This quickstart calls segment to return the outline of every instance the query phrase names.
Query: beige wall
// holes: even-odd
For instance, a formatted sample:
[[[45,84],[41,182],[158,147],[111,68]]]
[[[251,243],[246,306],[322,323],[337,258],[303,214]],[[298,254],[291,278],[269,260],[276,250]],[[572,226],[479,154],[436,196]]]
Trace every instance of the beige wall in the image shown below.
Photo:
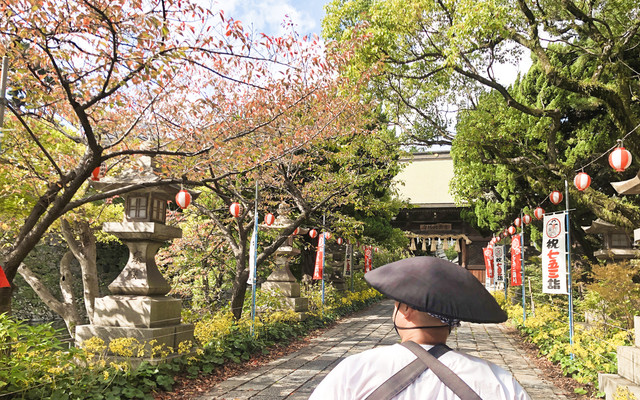
[[[449,194],[449,183],[454,174],[453,167],[453,161],[448,153],[439,153],[437,154],[414,154],[412,159],[402,160],[406,162],[406,167],[395,177],[399,194],[400,200],[408,200],[411,205],[421,206],[438,207],[455,205],[453,197]],[[400,182],[404,182],[403,186]]]

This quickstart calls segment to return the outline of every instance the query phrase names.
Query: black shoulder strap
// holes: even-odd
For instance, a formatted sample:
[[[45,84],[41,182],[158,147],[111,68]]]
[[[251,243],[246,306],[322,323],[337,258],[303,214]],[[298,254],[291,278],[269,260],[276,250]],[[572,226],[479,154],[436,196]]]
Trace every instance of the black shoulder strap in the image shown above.
[[[443,344],[435,345],[428,351],[418,344],[414,342],[408,341],[401,344],[412,352],[418,357],[416,359],[392,376],[366,398],[369,400],[388,400],[395,396],[404,390],[419,376],[428,369],[431,369],[442,382],[448,387],[462,400],[482,400],[471,388],[446,366],[436,359],[452,349]]]

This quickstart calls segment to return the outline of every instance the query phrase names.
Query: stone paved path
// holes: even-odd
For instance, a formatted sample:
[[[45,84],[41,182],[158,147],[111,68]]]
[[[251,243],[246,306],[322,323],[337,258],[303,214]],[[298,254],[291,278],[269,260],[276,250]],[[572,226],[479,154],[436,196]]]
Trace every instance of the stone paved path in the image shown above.
[[[317,385],[336,364],[346,357],[380,345],[389,345],[399,342],[391,321],[393,301],[385,300],[349,318],[343,320],[320,336],[314,338],[309,346],[254,370],[222,382],[206,395],[198,400],[227,399],[246,399],[261,400],[288,399],[292,400],[307,399]],[[510,371],[530,395],[533,400],[547,400],[566,399],[559,389],[545,379],[542,373],[528,357],[516,347],[510,336],[506,335],[502,326],[497,324],[477,324],[463,323],[461,327],[454,329],[447,343],[453,349],[486,359]]]

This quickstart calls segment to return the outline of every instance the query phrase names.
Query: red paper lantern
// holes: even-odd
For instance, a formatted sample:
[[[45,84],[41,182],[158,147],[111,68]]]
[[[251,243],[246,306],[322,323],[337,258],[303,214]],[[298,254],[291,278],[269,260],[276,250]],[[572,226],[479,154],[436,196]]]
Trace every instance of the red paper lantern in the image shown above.
[[[103,162],[100,166],[95,168],[92,172],[91,176],[91,180],[95,181],[99,181],[100,179],[106,175],[106,166]]]
[[[378,253],[379,252],[379,248],[377,247],[375,247],[374,250],[375,253]]]
[[[541,207],[537,207],[534,211],[534,216],[539,220],[541,220],[543,217],[545,213],[543,209]]]
[[[620,146],[613,150],[609,155],[609,163],[614,170],[621,172],[625,170],[625,169],[629,167],[632,161],[632,156],[630,152],[623,147]]]
[[[273,224],[275,220],[275,218],[273,214],[272,213],[268,213],[267,215],[266,213],[264,220],[265,224],[269,226]]]
[[[552,203],[556,205],[560,203],[562,201],[563,197],[562,193],[559,191],[552,191],[549,196],[549,198]]]
[[[342,245],[343,244],[343,240],[340,236],[338,239],[337,237],[337,243],[338,245]]]
[[[327,240],[331,238],[332,236],[330,232],[325,232],[325,239]]]
[[[308,234],[311,238],[315,238],[317,235],[318,234],[316,230],[315,229],[311,229]]]
[[[583,172],[579,172],[574,178],[574,184],[576,188],[580,191],[583,191],[590,186],[591,180],[590,176]]]
[[[527,214],[524,214],[522,218],[522,222],[526,225],[530,223],[531,223],[531,216]]]
[[[293,233],[293,235],[298,235],[300,231],[299,227],[296,227]]]
[[[183,189],[178,192],[175,197],[175,201],[178,206],[182,209],[186,208],[190,205],[192,198],[191,194],[187,191]]]
[[[235,202],[231,204],[229,210],[232,216],[237,218],[240,216],[241,212],[241,205],[237,202]]]
[[[514,225],[517,227],[519,227],[521,225],[521,221],[520,217],[517,217],[514,221]]]
[[[516,233],[516,228],[512,225],[513,226],[509,226],[509,228],[507,230],[510,235],[512,235]]]

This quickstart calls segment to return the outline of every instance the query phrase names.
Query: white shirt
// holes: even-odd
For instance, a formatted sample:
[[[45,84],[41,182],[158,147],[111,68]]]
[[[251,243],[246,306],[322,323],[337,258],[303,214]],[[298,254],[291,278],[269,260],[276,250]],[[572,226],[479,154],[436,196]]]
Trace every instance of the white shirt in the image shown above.
[[[399,344],[375,348],[349,357],[338,364],[315,389],[309,400],[321,400],[364,399],[393,375],[416,358],[412,352]],[[530,400],[529,396],[508,371],[488,361],[459,352],[449,351],[438,359],[455,373],[483,399],[498,400]],[[419,376],[410,386],[393,398],[395,400],[437,399],[455,400],[459,399],[432,371],[428,370]],[[422,345],[427,351],[432,345]]]

